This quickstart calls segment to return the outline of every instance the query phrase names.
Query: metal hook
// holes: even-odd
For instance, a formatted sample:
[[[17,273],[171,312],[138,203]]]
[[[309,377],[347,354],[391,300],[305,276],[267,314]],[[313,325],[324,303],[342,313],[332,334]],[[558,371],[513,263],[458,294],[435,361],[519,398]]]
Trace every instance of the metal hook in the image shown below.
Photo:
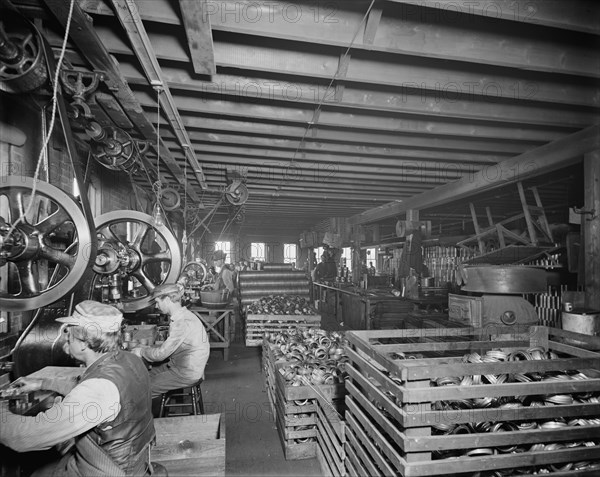
[[[587,221],[591,221],[595,219],[596,218],[596,214],[595,209],[587,210],[585,210],[582,208],[573,207],[573,212],[580,215],[590,215],[591,217],[587,219]]]

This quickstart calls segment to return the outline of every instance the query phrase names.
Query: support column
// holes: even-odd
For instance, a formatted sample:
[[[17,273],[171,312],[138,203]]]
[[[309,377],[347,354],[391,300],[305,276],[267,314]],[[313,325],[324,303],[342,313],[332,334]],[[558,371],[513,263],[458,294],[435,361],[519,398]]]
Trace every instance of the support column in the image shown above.
[[[585,275],[586,305],[590,308],[596,310],[600,310],[600,200],[600,150],[595,150],[584,155],[584,191],[585,195],[584,210],[589,211],[593,210],[594,214],[583,214],[581,217],[581,225],[583,228],[584,239]]]
[[[352,251],[352,275],[354,283],[359,283],[361,278],[361,240],[362,226],[358,225],[353,227],[352,234],[353,238]]]

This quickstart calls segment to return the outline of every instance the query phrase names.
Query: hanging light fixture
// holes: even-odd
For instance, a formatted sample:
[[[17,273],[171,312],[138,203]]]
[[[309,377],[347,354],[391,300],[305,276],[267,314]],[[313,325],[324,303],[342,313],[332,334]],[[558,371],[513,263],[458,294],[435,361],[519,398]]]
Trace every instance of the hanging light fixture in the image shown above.
[[[157,135],[156,143],[157,161],[157,181],[152,185],[156,196],[156,200],[152,212],[152,225],[156,228],[163,227],[165,224],[165,219],[160,202],[161,196],[160,165],[160,94],[163,92],[162,83],[153,83],[153,88],[157,93],[157,129],[156,127]]]

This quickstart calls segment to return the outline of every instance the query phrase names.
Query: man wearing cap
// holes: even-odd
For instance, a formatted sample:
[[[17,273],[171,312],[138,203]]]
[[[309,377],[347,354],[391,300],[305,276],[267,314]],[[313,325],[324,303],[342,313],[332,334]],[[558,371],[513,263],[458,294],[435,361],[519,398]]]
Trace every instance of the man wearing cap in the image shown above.
[[[228,289],[230,293],[233,293],[235,287],[234,282],[234,273],[225,262],[226,257],[226,253],[222,250],[215,250],[213,257],[215,266],[218,271],[218,274],[215,280],[215,289],[220,290],[226,288]]]
[[[132,352],[150,362],[163,362],[150,370],[150,378],[152,399],[158,397],[167,391],[193,385],[204,377],[204,370],[210,354],[210,343],[205,329],[201,321],[191,312],[180,303],[185,289],[179,284],[172,283],[157,286],[153,291],[152,296],[159,311],[164,314],[170,316],[169,336],[159,347],[135,348]]]
[[[68,383],[54,379],[20,378],[9,386],[20,393],[44,389],[64,395],[64,399],[57,399],[49,410],[32,417],[13,414],[8,410],[7,401],[0,401],[0,442],[18,452],[49,449],[59,444],[64,456],[38,470],[33,475],[70,477],[146,475],[149,470],[149,447],[155,436],[151,407],[148,373],[142,361],[132,354],[120,349],[122,313],[115,307],[89,300],[77,304],[72,316],[56,319],[64,324],[60,331],[66,334],[65,352],[87,366],[78,382]]]

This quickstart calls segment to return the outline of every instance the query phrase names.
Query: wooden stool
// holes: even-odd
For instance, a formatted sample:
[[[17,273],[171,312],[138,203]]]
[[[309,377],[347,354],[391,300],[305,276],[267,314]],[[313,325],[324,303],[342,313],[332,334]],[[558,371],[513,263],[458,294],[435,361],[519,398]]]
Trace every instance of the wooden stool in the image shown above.
[[[204,414],[203,397],[202,399],[201,384],[204,379],[200,379],[198,382],[191,386],[172,390],[163,393],[160,406],[159,417],[194,415]],[[169,408],[182,408],[182,412],[174,414],[169,412]],[[181,402],[177,402],[171,403],[171,399],[177,401],[181,398]],[[189,412],[183,412],[184,407],[185,408],[189,409]]]

